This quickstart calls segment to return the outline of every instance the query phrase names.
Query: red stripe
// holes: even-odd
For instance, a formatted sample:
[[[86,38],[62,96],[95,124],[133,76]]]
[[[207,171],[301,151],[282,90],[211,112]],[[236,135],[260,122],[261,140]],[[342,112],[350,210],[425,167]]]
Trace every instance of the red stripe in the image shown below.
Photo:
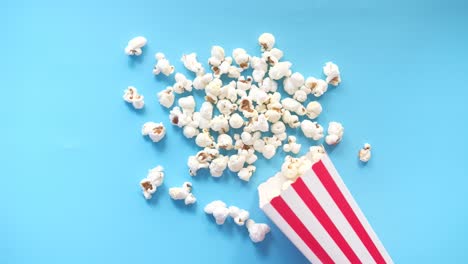
[[[303,201],[314,215],[340,249],[351,263],[356,264],[362,264],[362,261],[358,257],[332,221],[315,197],[311,192],[302,179],[303,178],[298,178],[295,183],[292,184],[292,186],[296,191]]]
[[[291,209],[280,195],[271,200],[271,204],[275,209],[282,217],[294,231],[304,242],[309,248],[319,259],[322,263],[326,264],[331,263],[335,263],[323,248],[308,230],[301,221]]]
[[[358,218],[346,199],[334,180],[321,160],[312,166],[313,170],[323,185],[327,190],[336,204],[358,236],[377,264],[385,264],[386,262],[374,243]]]

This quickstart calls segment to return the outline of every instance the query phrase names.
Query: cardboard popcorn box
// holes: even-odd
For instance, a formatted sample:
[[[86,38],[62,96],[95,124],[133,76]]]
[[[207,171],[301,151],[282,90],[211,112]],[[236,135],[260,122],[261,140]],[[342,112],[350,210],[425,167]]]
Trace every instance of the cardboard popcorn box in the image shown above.
[[[328,156],[324,155],[321,160],[313,164],[311,169],[278,195],[272,198],[265,195],[270,189],[275,187],[275,180],[269,180],[258,187],[260,199],[260,207],[266,214],[305,256],[310,261],[315,264],[320,263],[361,263],[365,264],[376,263],[394,263],[373,230],[339,175]]]

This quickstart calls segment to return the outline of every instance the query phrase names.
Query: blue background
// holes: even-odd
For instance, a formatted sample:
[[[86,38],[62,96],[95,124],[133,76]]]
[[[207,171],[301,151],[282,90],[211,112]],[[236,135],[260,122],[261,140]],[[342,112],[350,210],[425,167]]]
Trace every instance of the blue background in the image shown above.
[[[321,66],[330,59],[341,67],[343,82],[320,99],[325,111],[318,120],[325,125],[333,119],[345,125],[345,138],[335,149],[329,149],[331,157],[354,196],[396,263],[462,263],[468,258],[467,197],[468,171],[467,158],[468,36],[468,5],[462,0],[398,1],[299,1],[186,1],[62,1],[2,0],[0,12],[1,52],[0,206],[0,263],[305,263],[305,259],[275,226],[262,244],[251,244],[246,231],[232,224],[218,226],[201,210],[208,201],[219,199],[249,210],[254,219],[272,224],[258,208],[256,186],[280,168],[284,152],[269,161],[261,159],[250,183],[246,184],[230,173],[216,180],[205,174],[192,179],[187,173],[186,158],[198,149],[167,121],[168,112],[157,103],[156,93],[172,83],[173,78],[153,77],[154,52],[161,51],[185,74],[179,59],[182,54],[195,51],[203,63],[207,60],[211,45],[219,44],[229,52],[239,46],[258,56],[257,37],[263,32],[274,32],[278,47],[285,51],[285,59],[293,62],[293,69],[309,76],[321,77]],[[137,185],[147,170],[159,164],[166,168],[166,180],[153,199],[146,203]],[[167,194],[168,188],[192,180],[199,203],[189,209],[171,200]],[[140,135],[141,125],[148,120],[161,121],[168,127],[168,136],[159,144],[153,144]],[[135,85],[146,98],[146,109],[137,113],[122,101],[123,90],[129,85]],[[145,35],[149,41],[143,56],[131,59],[122,51],[130,37]],[[360,165],[355,155],[365,141],[373,145],[373,157],[367,166]],[[312,142],[301,139],[304,152]]]

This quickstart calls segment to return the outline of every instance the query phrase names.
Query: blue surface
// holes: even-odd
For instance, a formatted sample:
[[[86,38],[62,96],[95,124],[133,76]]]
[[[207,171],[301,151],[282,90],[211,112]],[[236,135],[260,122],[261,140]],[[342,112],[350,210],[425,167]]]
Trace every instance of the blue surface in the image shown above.
[[[204,174],[192,179],[187,174],[186,157],[196,152],[196,147],[168,122],[167,113],[156,101],[156,93],[171,83],[173,78],[154,78],[151,72],[154,52],[161,51],[181,70],[180,55],[196,51],[203,62],[207,60],[211,45],[220,44],[227,50],[243,46],[251,54],[258,54],[257,37],[264,31],[274,33],[286,59],[293,62],[293,69],[306,75],[321,76],[321,66],[330,59],[341,67],[343,83],[320,99],[325,109],[319,120],[323,125],[332,120],[341,121],[345,127],[345,140],[331,151],[331,157],[354,196],[396,263],[461,263],[468,258],[467,198],[466,189],[468,182],[467,147],[468,48],[467,1],[345,1],[238,1],[222,4],[217,1],[103,1],[5,0],[0,11],[0,23],[2,59],[0,65],[2,93],[0,143],[0,263],[305,263],[305,259],[275,226],[265,242],[257,245],[250,242],[246,230],[230,224],[219,227],[201,210],[208,201],[219,199],[250,210],[254,219],[270,223],[257,207],[256,186],[280,168],[283,152],[270,161],[258,161],[258,171],[249,184],[244,184],[231,174],[216,180]],[[167,177],[163,186],[149,203],[142,198],[138,183],[148,170],[159,164],[167,168]],[[200,203],[188,209],[171,200],[167,194],[168,188],[191,179]],[[140,125],[149,120],[162,121],[168,126],[168,137],[156,146],[141,138]],[[120,99],[127,85],[135,85],[146,97],[146,109],[136,113]],[[150,41],[141,58],[130,59],[122,53],[128,39],[143,34]],[[356,153],[365,141],[374,145],[373,158],[366,167],[358,163]]]

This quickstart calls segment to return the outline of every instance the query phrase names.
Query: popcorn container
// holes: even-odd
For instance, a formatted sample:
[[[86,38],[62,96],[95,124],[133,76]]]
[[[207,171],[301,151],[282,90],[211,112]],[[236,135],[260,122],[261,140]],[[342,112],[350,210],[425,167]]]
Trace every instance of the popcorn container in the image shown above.
[[[278,195],[269,200],[265,200],[263,194],[268,191],[269,187],[266,183],[259,185],[260,207],[266,214],[304,255],[309,261],[315,264],[320,263],[361,263],[365,264],[376,263],[394,263],[373,230],[339,175],[328,156],[324,155],[322,159],[312,165],[311,169]]]

